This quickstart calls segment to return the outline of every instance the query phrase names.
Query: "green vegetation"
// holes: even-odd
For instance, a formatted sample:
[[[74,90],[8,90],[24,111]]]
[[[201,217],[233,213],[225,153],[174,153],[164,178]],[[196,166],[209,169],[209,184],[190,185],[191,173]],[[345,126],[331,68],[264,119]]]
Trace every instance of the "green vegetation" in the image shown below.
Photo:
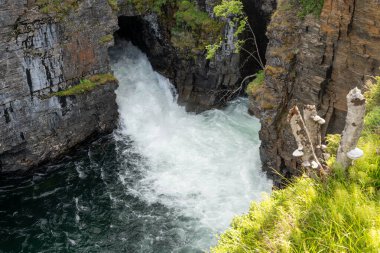
[[[366,83],[367,89],[371,92],[366,92],[365,95],[367,102],[367,111],[372,111],[376,106],[380,105],[380,77],[374,77],[374,81],[371,81],[371,80]]]
[[[187,0],[184,0],[177,2],[178,9],[174,15],[176,24],[171,30],[172,37],[171,40],[174,46],[187,51],[191,50],[194,54],[202,51],[207,47],[205,46],[209,44],[216,40],[220,35],[223,24],[213,19],[205,12],[200,10],[194,3]]]
[[[158,14],[162,14],[162,7],[166,6],[164,5],[172,4],[176,2],[176,0],[127,0],[129,4],[130,4],[140,13],[144,13],[153,12]]]
[[[207,45],[215,41],[220,37],[222,28],[225,24],[210,17],[208,13],[199,8],[194,1],[188,0],[126,0],[130,4],[140,13],[155,13],[161,16],[161,21],[167,23],[168,27],[170,27],[171,37],[171,41],[176,48],[180,49],[182,53],[186,54],[190,52],[194,55],[203,51]]]
[[[378,252],[380,244],[380,135],[378,131],[380,116],[380,109],[379,78],[366,95],[368,100],[369,110],[365,119],[365,128],[357,146],[365,152],[364,157],[356,160],[346,173],[334,163],[334,156],[330,159],[329,164],[332,169],[332,173],[326,180],[308,178],[305,176],[297,179],[286,188],[282,190],[275,190],[270,197],[266,197],[261,203],[252,203],[249,213],[235,218],[230,229],[220,236],[218,245],[210,250],[215,253],[224,252],[361,252]],[[329,151],[335,156],[340,136],[336,135],[327,137]]]
[[[254,80],[249,83],[246,89],[246,93],[249,95],[252,95],[258,88],[262,86],[263,83],[265,78],[265,74],[264,70],[261,70],[257,72],[256,77]]]
[[[221,35],[222,28],[226,24],[210,17],[208,13],[200,9],[194,1],[186,0],[125,0],[125,2],[133,6],[137,12],[142,14],[151,13],[155,13],[161,16],[161,21],[166,22],[171,32],[171,40],[174,46],[178,48],[184,53],[191,52],[193,55],[204,51],[208,45],[218,40]],[[69,12],[78,7],[79,3],[84,0],[37,0],[36,3],[42,13],[50,14],[54,14],[61,18],[65,17]],[[114,12],[119,10],[118,0],[106,0]],[[107,35],[100,38],[100,43],[105,44],[112,40],[111,35]],[[170,9],[169,13],[166,12]]]
[[[108,3],[113,11],[118,11],[119,9],[117,0],[107,0]]]
[[[108,74],[100,74],[91,76],[87,79],[82,79],[79,84],[71,87],[65,90],[60,91],[52,93],[51,96],[68,96],[82,94],[90,91],[101,85],[103,85],[111,82],[115,82],[118,80],[110,73],[106,73]]]
[[[341,139],[341,135],[339,134],[331,134],[326,136],[327,147],[326,152],[330,154],[331,156],[336,157],[337,152],[340,144]]]
[[[230,19],[230,26],[236,27],[235,33],[234,33],[236,53],[241,49],[241,47],[244,43],[244,41],[238,39],[239,35],[244,32],[248,24],[248,20],[243,10],[243,3],[239,0],[222,0],[222,2],[214,7],[213,11],[216,17],[224,19]],[[206,59],[210,59],[214,57],[217,51],[222,45],[222,38],[218,38],[220,39],[216,42],[206,46],[207,54]]]
[[[378,106],[376,107],[375,107],[366,115],[365,120],[366,129],[367,129],[378,134],[380,134],[380,107]]]
[[[107,34],[109,35],[102,36],[99,41],[101,44],[106,44],[112,41],[113,39],[113,35],[111,34]]]
[[[42,13],[49,14],[55,14],[60,18],[64,17],[66,15],[73,9],[77,8],[80,1],[81,0],[37,0],[36,3]]]
[[[299,13],[299,16],[303,18],[304,17],[309,14],[314,14],[314,15],[319,17],[323,8],[324,0],[293,0],[293,5],[300,5],[301,7],[301,9]]]

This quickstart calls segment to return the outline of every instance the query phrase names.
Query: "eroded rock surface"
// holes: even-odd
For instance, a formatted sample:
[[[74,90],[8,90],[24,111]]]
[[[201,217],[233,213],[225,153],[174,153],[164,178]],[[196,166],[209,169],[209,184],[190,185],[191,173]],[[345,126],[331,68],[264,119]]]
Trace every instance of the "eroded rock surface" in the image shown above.
[[[275,169],[284,175],[292,175],[297,174],[299,165],[291,154],[296,148],[296,144],[286,120],[286,116],[290,108],[295,105],[302,109],[306,104],[317,105],[318,113],[327,120],[322,130],[324,135],[328,133],[339,133],[343,130],[347,108],[345,98],[350,89],[357,87],[362,88],[366,80],[371,76],[380,75],[380,2],[372,0],[356,0],[340,1],[326,0],[320,18],[311,15],[300,19],[295,8],[288,8],[290,1],[283,1],[274,14],[268,30],[269,43],[266,55],[267,59],[265,83],[251,99],[251,111],[261,119],[262,127],[260,135],[262,141],[261,150],[261,155],[265,168],[269,171]]]
[[[199,111],[218,106],[223,91],[234,89],[240,76],[239,67],[239,55],[233,53],[233,42],[229,40],[213,61],[206,60],[204,51],[190,57],[183,54],[172,44],[170,30],[173,25],[173,8],[166,8],[164,15],[160,16],[151,12],[142,14],[124,1],[119,1],[119,8],[112,8],[107,0],[81,1],[63,1],[59,8],[55,8],[55,2],[43,8],[34,0],[0,0],[0,172],[24,171],[43,162],[54,159],[91,136],[110,132],[115,128],[118,118],[114,90],[118,87],[116,82],[106,83],[91,91],[69,96],[55,96],[54,92],[65,90],[77,84],[82,80],[96,74],[102,74],[111,72],[109,63],[108,48],[114,44],[113,35],[119,29],[118,17],[133,17],[141,23],[138,31],[133,31],[134,37],[130,39],[146,52],[156,70],[171,79],[177,87],[179,95],[179,102],[186,105],[188,110]],[[199,8],[211,15],[214,0],[196,2]],[[230,39],[235,30],[227,27],[224,31]]]
[[[116,82],[112,82],[102,85],[90,92],[66,97],[50,96],[54,92],[66,89],[70,86],[78,83],[80,79],[96,74],[110,72],[108,61],[107,46],[99,43],[100,37],[118,28],[110,7],[105,3],[101,5],[94,5],[85,1],[65,17],[61,19],[53,15],[43,15],[31,1],[21,1],[7,0],[0,2],[0,119],[0,169],[2,173],[24,170],[41,162],[53,159],[93,135],[112,131],[116,125],[117,113],[114,90],[118,87]],[[94,28],[99,30],[94,33]]]
[[[181,48],[172,41],[171,30],[176,22],[174,18],[175,8],[174,6],[163,7],[163,13],[159,14],[148,11],[141,13],[129,5],[120,5],[120,9],[118,12],[120,28],[116,36],[124,37],[132,42],[146,53],[154,69],[170,79],[177,89],[179,95],[178,100],[180,104],[185,105],[188,111],[192,111],[199,112],[225,104],[225,102],[222,98],[225,94],[227,90],[232,90],[236,88],[237,83],[241,76],[240,69],[240,55],[235,53],[233,33],[235,32],[235,27],[229,27],[227,23],[223,31],[225,37],[228,38],[226,42],[213,59],[207,61],[205,50],[193,50],[187,53],[183,53]],[[213,0],[207,1],[195,1],[200,10],[208,13],[212,17],[213,7],[217,2]],[[135,30],[130,31],[130,22],[135,22],[137,25]],[[182,39],[185,44],[188,39],[184,35]],[[123,32],[123,26],[127,27]]]

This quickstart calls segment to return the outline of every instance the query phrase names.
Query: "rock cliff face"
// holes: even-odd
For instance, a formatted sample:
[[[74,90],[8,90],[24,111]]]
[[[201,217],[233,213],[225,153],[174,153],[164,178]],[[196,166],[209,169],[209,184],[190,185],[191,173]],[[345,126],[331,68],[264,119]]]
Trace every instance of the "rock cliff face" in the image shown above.
[[[349,90],[356,86],[363,88],[365,80],[375,75],[379,75],[380,57],[380,2],[372,0],[338,0],[326,0],[320,17],[308,16],[303,19],[297,17],[297,10],[290,7],[289,1],[283,0],[279,5],[271,20],[268,30],[269,43],[266,55],[267,61],[265,72],[266,76],[264,84],[251,98],[251,111],[261,119],[262,127],[260,135],[262,141],[261,150],[261,155],[265,168],[269,171],[276,168],[282,175],[292,175],[297,174],[297,168],[301,165],[290,155],[297,148],[286,119],[289,110],[295,103],[301,108],[308,103],[317,105],[319,114],[327,120],[322,133],[339,133],[343,130],[346,111],[346,96]]]
[[[82,1],[63,1],[58,5],[44,1],[26,0],[0,0],[0,173],[24,171],[31,167],[55,158],[91,136],[113,131],[117,122],[117,108],[114,91],[117,87],[117,83],[113,81],[100,85],[91,91],[69,96],[55,96],[56,92],[65,90],[94,75],[111,72],[109,63],[108,48],[114,44],[112,35],[117,31],[115,38],[126,37],[147,53],[155,68],[173,81],[177,86],[179,94],[179,102],[186,104],[189,110],[200,111],[219,105],[218,90],[233,89],[240,77],[239,68],[239,56],[233,53],[233,48],[227,43],[214,60],[206,61],[204,53],[199,53],[192,58],[185,57],[173,44],[170,39],[170,28],[173,24],[173,18],[162,18],[173,16],[174,8],[166,8],[167,13],[161,17],[153,13],[142,14],[124,1],[119,1],[119,8],[112,8],[107,0]],[[199,8],[211,13],[213,1],[197,1]],[[225,33],[233,33],[234,29],[225,29]]]
[[[63,153],[94,134],[109,132],[116,126],[117,110],[114,91],[118,83],[112,82],[102,85],[90,92],[73,96],[62,97],[49,95],[55,92],[66,89],[78,83],[80,79],[96,74],[110,72],[107,53],[107,46],[99,43],[100,38],[108,31],[116,30],[117,25],[110,8],[104,0],[102,5],[93,5],[86,0],[65,17],[61,19],[56,16],[42,14],[32,1],[12,0],[0,1],[0,127],[0,170],[4,173],[17,170],[24,170],[41,162],[52,159]],[[98,33],[93,32],[94,27],[100,27]]]
[[[220,50],[212,60],[207,60],[204,50],[187,53],[183,53],[180,47],[173,42],[171,31],[175,23],[174,17],[177,6],[172,6],[164,7],[163,12],[165,13],[158,14],[151,11],[138,11],[133,6],[120,4],[118,13],[120,30],[116,32],[116,39],[121,38],[125,38],[131,41],[146,53],[155,70],[159,72],[171,80],[176,87],[179,95],[178,100],[179,103],[185,105],[188,111],[200,112],[223,104],[222,98],[226,90],[231,90],[235,88],[237,83],[241,76],[240,69],[240,59],[239,54],[234,53],[233,36],[234,28],[227,25],[223,30],[226,38],[229,38]],[[200,11],[207,12],[211,17],[213,7],[216,1],[210,0],[208,1],[195,1]],[[181,36],[182,43],[187,40],[186,36]]]

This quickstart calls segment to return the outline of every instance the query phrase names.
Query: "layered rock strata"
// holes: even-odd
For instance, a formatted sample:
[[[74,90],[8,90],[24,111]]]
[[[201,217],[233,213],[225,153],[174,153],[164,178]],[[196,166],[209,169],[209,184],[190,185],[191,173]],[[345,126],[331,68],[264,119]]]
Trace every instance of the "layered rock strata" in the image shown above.
[[[78,84],[80,80],[91,75],[110,72],[109,62],[107,54],[107,45],[99,43],[101,37],[105,34],[116,29],[117,25],[110,7],[106,4],[95,5],[85,1],[63,18],[53,15],[42,14],[32,1],[21,1],[7,0],[1,2],[0,15],[0,169],[2,173],[24,170],[45,161],[53,159],[85,140],[92,135],[111,132],[115,126],[117,117],[117,108],[114,91],[117,87],[117,83],[113,81],[100,86],[92,91],[81,94],[61,97],[52,95],[56,92]],[[97,27],[99,32],[93,32]]]
[[[250,110],[261,119],[262,126],[260,137],[262,141],[261,150],[261,156],[265,168],[269,171],[277,170],[283,175],[289,176],[299,173],[300,164],[291,154],[297,147],[286,120],[286,116],[290,108],[295,105],[302,109],[306,104],[316,105],[320,115],[327,120],[322,130],[322,134],[331,133],[339,133],[343,130],[347,108],[345,97],[350,90],[355,87],[363,88],[366,79],[380,74],[380,2],[372,0],[342,0],[338,1],[326,0],[320,18],[310,15],[303,18],[298,17],[298,10],[291,5],[290,1],[285,0],[280,2],[268,28],[269,45],[266,53],[267,63],[265,71],[266,77],[263,85],[250,99],[251,103]]]
[[[118,117],[114,91],[117,87],[117,82],[111,81],[98,86],[93,90],[70,95],[57,96],[59,91],[64,91],[97,74],[111,73],[108,52],[108,48],[114,44],[113,34],[119,29],[120,17],[133,17],[141,23],[141,30],[133,33],[131,40],[141,39],[137,46],[146,52],[155,68],[174,82],[178,89],[179,101],[187,106],[188,110],[201,111],[218,105],[221,92],[233,89],[240,77],[239,68],[239,56],[233,53],[232,41],[227,42],[214,60],[206,60],[204,53],[199,53],[193,57],[185,56],[172,44],[170,30],[173,25],[173,17],[176,7],[167,7],[165,15],[160,16],[152,12],[141,13],[125,1],[118,1],[118,9],[113,5],[114,1],[101,0],[87,1],[81,0],[75,1],[49,2],[30,0],[2,0],[0,4],[0,172],[5,173],[24,170],[56,158],[92,136],[111,132],[116,126]],[[213,1],[197,1],[198,7],[211,15]],[[234,29],[227,28],[223,30],[231,39]]]

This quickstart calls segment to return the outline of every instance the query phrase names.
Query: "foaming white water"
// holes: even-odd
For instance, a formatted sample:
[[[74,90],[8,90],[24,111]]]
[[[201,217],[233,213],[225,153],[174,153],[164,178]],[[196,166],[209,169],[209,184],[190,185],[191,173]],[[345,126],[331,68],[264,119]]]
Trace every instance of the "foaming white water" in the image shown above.
[[[183,107],[177,105],[175,90],[169,80],[159,74],[154,72],[146,56],[129,43],[124,52],[118,52],[117,62],[113,63],[113,69],[120,83],[117,92],[117,102],[119,106],[120,120],[119,134],[130,136],[135,143],[139,153],[146,159],[147,166],[141,166],[142,178],[129,190],[139,197],[150,203],[158,202],[170,208],[175,209],[183,215],[196,219],[201,229],[205,228],[211,231],[211,236],[222,231],[228,227],[233,216],[247,211],[252,200],[260,200],[262,192],[270,192],[272,184],[261,171],[261,165],[259,157],[259,142],[258,137],[259,121],[247,114],[247,100],[240,99],[232,103],[224,110],[211,110],[198,115],[187,113]],[[201,246],[208,247],[207,242]],[[126,169],[124,177],[129,173]]]

